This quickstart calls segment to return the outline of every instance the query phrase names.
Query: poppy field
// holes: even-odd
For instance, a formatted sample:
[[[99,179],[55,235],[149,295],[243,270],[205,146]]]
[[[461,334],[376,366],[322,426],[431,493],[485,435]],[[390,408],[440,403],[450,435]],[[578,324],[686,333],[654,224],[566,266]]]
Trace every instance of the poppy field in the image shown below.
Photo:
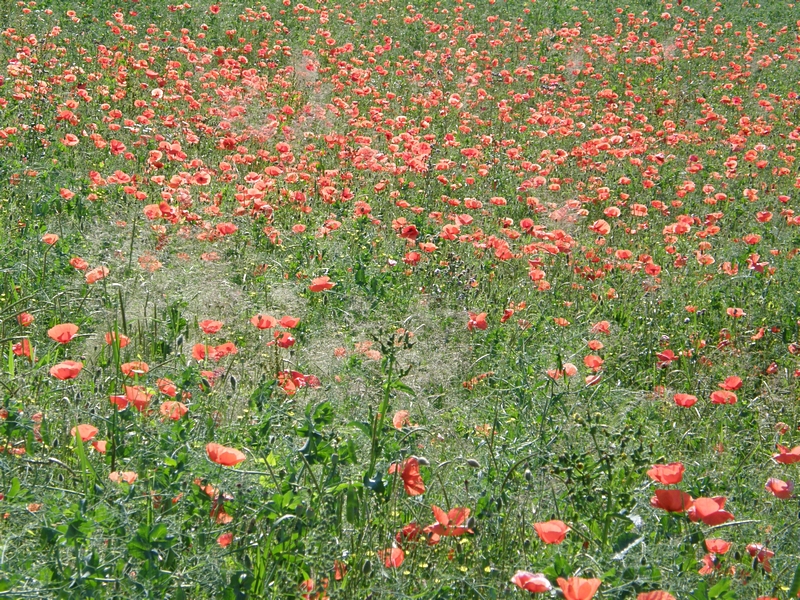
[[[480,0],[248,2],[96,2],[87,8],[46,0],[0,3],[0,598],[476,598],[788,600],[800,595],[800,362],[800,6],[781,0],[744,1]]]

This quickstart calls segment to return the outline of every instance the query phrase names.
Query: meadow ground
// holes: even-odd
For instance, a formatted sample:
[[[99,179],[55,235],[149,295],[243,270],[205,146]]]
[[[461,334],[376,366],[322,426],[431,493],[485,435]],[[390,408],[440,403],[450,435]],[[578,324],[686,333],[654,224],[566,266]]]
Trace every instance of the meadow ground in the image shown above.
[[[0,598],[500,598],[766,600],[800,598],[800,505],[792,487],[800,466],[800,172],[800,6],[780,0],[753,2],[594,0],[363,2],[156,2],[6,2],[0,11]]]

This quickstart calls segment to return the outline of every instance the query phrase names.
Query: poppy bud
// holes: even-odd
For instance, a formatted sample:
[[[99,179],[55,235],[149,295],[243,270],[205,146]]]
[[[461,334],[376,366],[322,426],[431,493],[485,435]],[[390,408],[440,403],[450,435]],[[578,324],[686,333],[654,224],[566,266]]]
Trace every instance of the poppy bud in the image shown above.
[[[419,464],[419,465],[429,467],[430,463],[427,458],[423,457],[416,457]]]
[[[366,559],[362,566],[362,572],[364,575],[368,575],[371,573],[372,567],[371,561],[368,559]]]
[[[471,467],[477,469],[479,469],[481,465],[480,464],[477,460],[470,458],[471,459],[466,459],[466,464]]]
[[[476,526],[476,522],[475,518],[471,516],[472,517],[469,517],[466,523],[467,528],[473,530],[474,530]]]
[[[178,346],[182,346],[184,342],[184,338],[183,334],[180,334],[177,338],[175,343],[177,347]]]
[[[231,388],[234,393],[236,392],[237,384],[237,380],[235,376],[231,375],[230,378],[230,382]]]
[[[528,482],[532,481],[533,477],[532,473],[529,468],[524,471],[524,476],[527,482],[528,480]]]

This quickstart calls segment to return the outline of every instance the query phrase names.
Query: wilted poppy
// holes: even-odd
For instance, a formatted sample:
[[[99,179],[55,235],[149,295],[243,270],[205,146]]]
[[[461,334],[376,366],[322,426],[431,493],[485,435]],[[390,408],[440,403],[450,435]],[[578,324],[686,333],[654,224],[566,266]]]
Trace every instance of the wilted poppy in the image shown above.
[[[80,437],[81,441],[85,442],[90,440],[94,438],[98,433],[98,429],[92,425],[86,424],[81,424],[71,429],[70,434],[73,438],[77,435]]]
[[[685,468],[683,464],[679,462],[676,462],[665,465],[657,464],[647,471],[647,475],[652,479],[664,485],[670,485],[680,483],[682,479]]]
[[[206,447],[206,451],[209,459],[213,462],[225,466],[234,466],[244,461],[246,458],[245,454],[238,450],[233,448],[226,447],[216,443],[209,443]]]
[[[60,343],[65,344],[72,340],[79,330],[77,325],[70,323],[63,323],[65,324],[60,324],[53,327],[48,330],[48,336],[55,341]]]
[[[82,369],[83,365],[82,363],[69,360],[66,360],[51,367],[49,371],[52,376],[60,380],[67,380],[75,378],[79,375]]]
[[[331,289],[337,283],[332,282],[328,276],[323,276],[312,279],[311,285],[307,288],[312,292],[319,292]]]
[[[400,476],[403,481],[405,491],[410,496],[415,496],[423,494],[425,490],[424,482],[420,473],[420,467],[418,459],[412,456],[406,459],[398,465],[397,463],[390,465],[388,473],[393,474],[399,471]]]
[[[774,478],[769,478],[765,485],[765,489],[779,499],[789,499],[792,497],[793,489],[793,483]]]
[[[537,534],[542,541],[547,544],[561,544],[564,540],[570,528],[563,522],[559,520],[552,520],[546,522],[534,523],[534,528]]]
[[[406,425],[410,425],[409,416],[409,412],[405,410],[400,410],[395,413],[392,420],[393,425],[396,429],[400,430]]]
[[[536,574],[521,570],[516,572],[511,579],[511,583],[526,591],[533,593],[542,593],[550,591],[553,588],[551,584],[544,574]]]
[[[563,593],[566,600],[589,600],[594,597],[598,589],[603,582],[598,579],[586,579],[578,577],[572,577],[568,579],[558,578],[557,582]]]

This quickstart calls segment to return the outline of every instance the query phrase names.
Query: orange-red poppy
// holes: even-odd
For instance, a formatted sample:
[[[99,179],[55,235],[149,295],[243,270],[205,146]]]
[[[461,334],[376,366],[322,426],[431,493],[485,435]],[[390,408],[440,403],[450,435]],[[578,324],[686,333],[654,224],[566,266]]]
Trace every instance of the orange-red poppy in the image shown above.
[[[730,376],[725,379],[726,380],[718,385],[723,389],[732,392],[737,390],[741,388],[743,384],[742,380],[736,376]]]
[[[77,434],[83,442],[88,441],[92,439],[96,436],[98,432],[97,428],[91,425],[87,424],[81,424],[71,429],[70,434],[73,438]]]
[[[107,450],[107,440],[97,440],[92,442],[92,446],[95,450],[101,454],[105,454]]]
[[[113,482],[118,483],[123,482],[131,485],[138,479],[138,475],[132,471],[114,471],[109,474],[109,479]]]
[[[222,534],[217,538],[217,542],[221,548],[226,548],[233,540],[233,533],[227,532]]]
[[[66,360],[51,367],[49,371],[52,376],[60,380],[67,380],[76,378],[81,372],[83,365],[82,363],[69,360]]]
[[[765,485],[765,489],[779,499],[789,499],[792,497],[794,484],[792,482],[788,482],[775,478],[769,478]]]
[[[328,276],[322,276],[312,279],[311,284],[308,288],[311,292],[319,292],[332,289],[337,283],[332,282]]]
[[[123,348],[127,346],[130,342],[130,338],[122,334],[117,333],[113,332],[107,332],[104,337],[106,344],[113,345],[118,340],[119,348]]]
[[[687,514],[692,522],[702,521],[706,525],[713,526],[718,525],[734,519],[734,515],[724,509],[726,497],[719,497],[711,498],[701,497],[694,500],[693,505],[687,510]]]
[[[675,404],[682,407],[688,408],[694,405],[697,401],[697,397],[693,395],[684,393],[676,393],[673,397]]]
[[[197,324],[203,332],[207,334],[214,334],[220,331],[224,324],[224,323],[219,321],[211,320],[206,319],[206,320],[201,321]]]
[[[578,577],[572,577],[568,579],[558,578],[557,582],[563,593],[566,600],[589,600],[594,597],[598,589],[603,582],[598,579],[586,579]]]
[[[278,323],[277,319],[270,315],[262,314],[258,314],[250,319],[250,322],[259,329],[270,329],[275,327]]]
[[[65,324],[60,324],[53,327],[48,330],[48,336],[55,341],[60,343],[65,344],[72,340],[79,330],[77,325],[70,323],[63,323]]]
[[[125,398],[127,402],[133,404],[136,409],[142,412],[146,409],[149,404],[152,394],[148,393],[143,386],[131,386],[125,385]]]
[[[295,328],[299,323],[301,319],[286,315],[279,320],[279,324],[283,327],[289,329]]]
[[[659,590],[641,593],[637,595],[637,600],[676,600],[674,596],[665,591]]]
[[[710,398],[712,403],[717,404],[735,404],[737,401],[737,397],[735,393],[730,391],[724,390],[718,390],[713,392],[712,391]]]
[[[398,465],[397,463],[390,465],[388,473],[393,474],[399,471],[400,476],[403,481],[405,491],[410,496],[415,496],[423,494],[425,490],[424,482],[420,473],[420,467],[418,459],[412,456],[406,459]]]
[[[34,316],[26,312],[24,312],[17,315],[17,320],[20,326],[25,327],[29,326],[34,320]]]
[[[486,330],[488,326],[486,319],[488,313],[478,313],[469,312],[469,319],[467,325],[467,329],[470,331],[476,330],[474,329]]]
[[[683,512],[688,510],[692,506],[693,501],[690,495],[679,490],[669,489],[655,489],[655,496],[651,498],[650,502],[651,506],[671,512]]]
[[[520,571],[516,572],[511,579],[511,583],[526,591],[533,593],[542,593],[552,591],[552,585],[546,577],[546,576],[540,573],[535,574],[527,571]]]
[[[123,374],[128,377],[131,377],[145,374],[149,372],[149,366],[147,363],[140,361],[132,361],[134,362],[123,363],[120,367]]]
[[[244,461],[246,458],[245,454],[235,448],[226,447],[216,443],[210,443],[206,445],[206,450],[208,457],[212,462],[225,466],[234,466]]]
[[[473,532],[466,524],[470,514],[470,509],[463,507],[456,507],[452,509],[447,513],[437,506],[433,505],[432,509],[436,522],[426,527],[424,531],[429,537],[429,543],[434,544],[438,542],[441,536],[450,536],[454,537]]]
[[[21,341],[13,344],[12,348],[12,352],[17,356],[23,356],[27,358],[31,358],[32,352],[32,348],[30,342],[26,337]]]
[[[657,464],[647,471],[647,475],[652,479],[664,485],[670,485],[680,483],[682,480],[685,469],[684,465],[679,462],[676,462],[665,465]]]
[[[88,269],[89,265],[82,257],[75,257],[71,258],[69,262],[72,267],[78,270],[83,271]]]
[[[564,540],[570,528],[563,522],[559,520],[549,520],[551,521],[534,523],[534,528],[539,538],[546,544],[561,544]]]
[[[177,395],[177,387],[174,382],[165,378],[161,378],[157,380],[156,384],[160,392],[170,397],[175,398]]]
[[[49,245],[53,245],[59,240],[59,236],[56,234],[50,233],[46,233],[41,239],[42,242]]]
[[[398,568],[404,563],[405,554],[402,549],[395,547],[379,551],[378,556],[383,561],[385,568]]]
[[[109,269],[104,266],[100,266],[87,272],[85,276],[85,280],[87,284],[93,284],[100,280],[104,279],[109,273]]]
[[[164,401],[160,407],[160,414],[172,420],[178,420],[188,413],[188,408],[183,403],[175,401]]]
[[[731,546],[730,542],[720,539],[705,539],[705,546],[708,552],[715,554],[723,554],[727,553]]]
[[[774,552],[768,549],[761,544],[751,543],[746,546],[746,549],[751,557],[755,558],[760,563],[761,563],[766,572],[771,572],[771,567],[768,560],[775,555]]]
[[[792,464],[800,462],[800,446],[793,447],[791,450],[781,445],[777,445],[779,453],[773,455],[773,460],[781,464]]]

